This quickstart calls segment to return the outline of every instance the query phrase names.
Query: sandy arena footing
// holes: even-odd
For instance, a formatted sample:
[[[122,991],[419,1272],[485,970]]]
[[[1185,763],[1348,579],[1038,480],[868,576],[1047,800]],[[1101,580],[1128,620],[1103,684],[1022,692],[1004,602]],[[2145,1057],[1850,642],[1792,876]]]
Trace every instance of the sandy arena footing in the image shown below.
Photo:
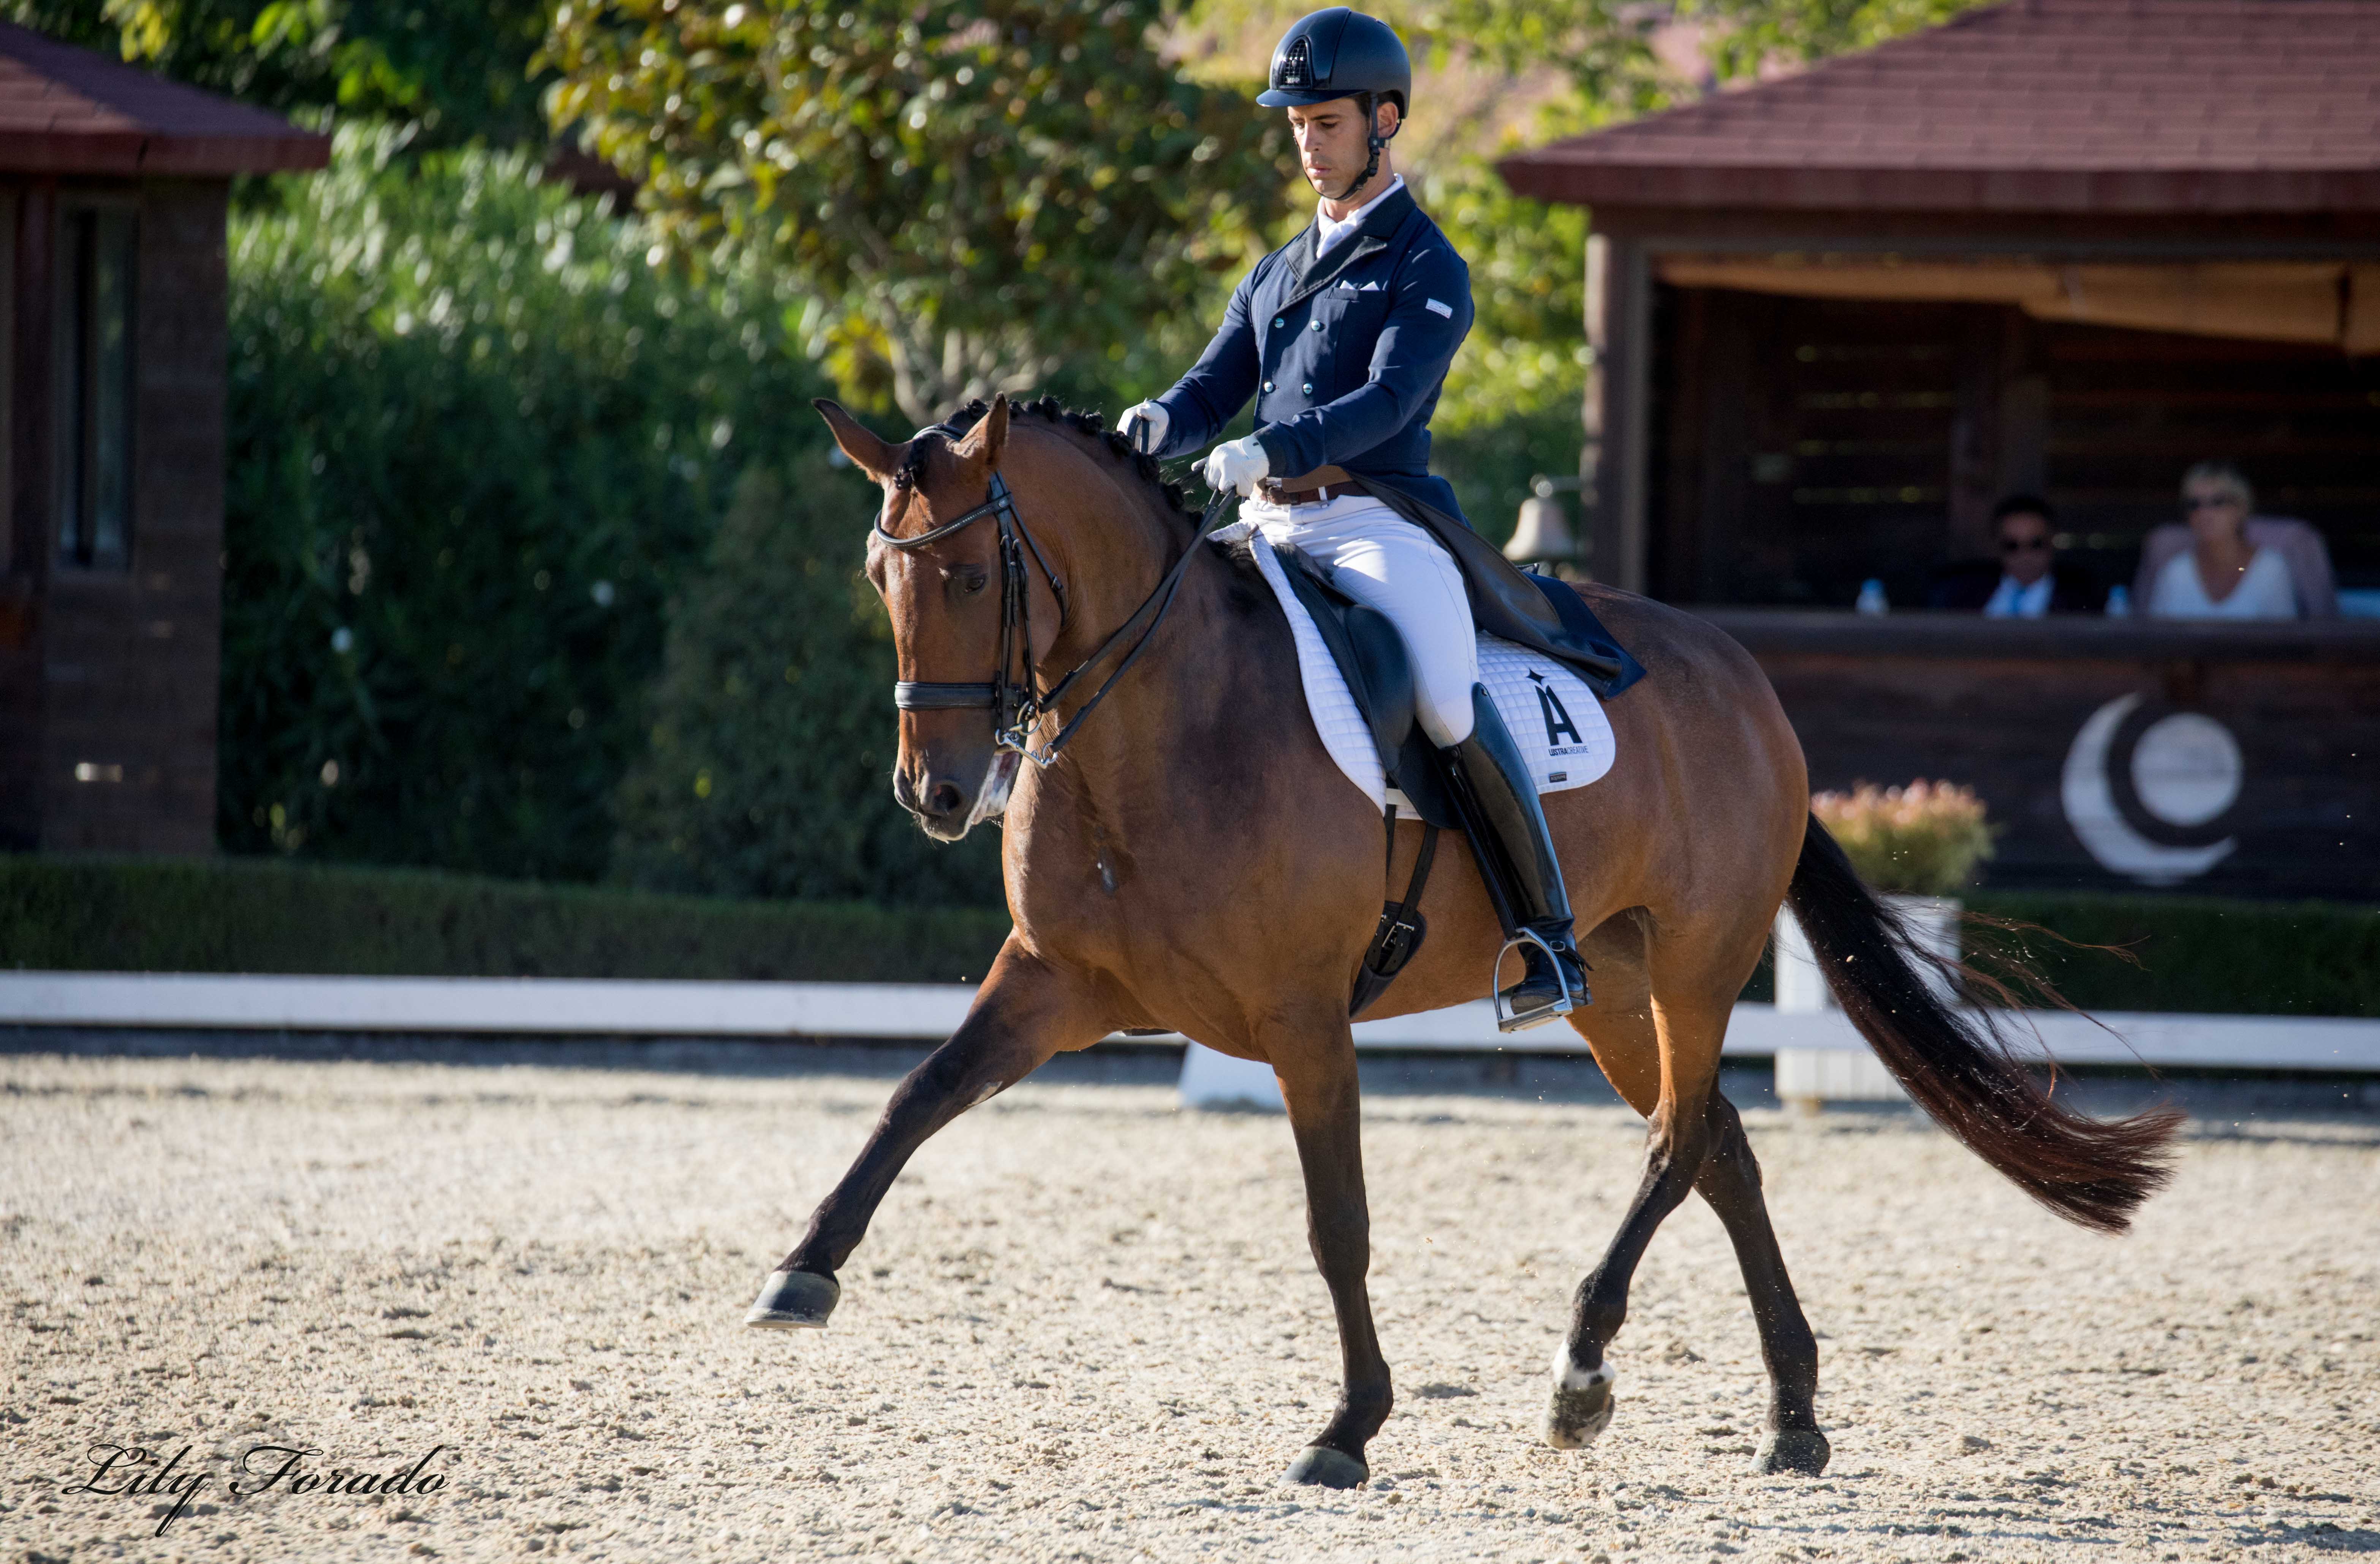
[[[1279,1117],[1178,1112],[1160,1059],[1123,1055],[1024,1085],[961,1120],[916,1158],[849,1267],[832,1330],[762,1334],[739,1326],[754,1290],[858,1145],[886,1096],[884,1056],[746,1046],[377,1045],[361,1060],[328,1058],[346,1045],[205,1046],[209,1058],[84,1037],[0,1054],[0,1266],[10,1312],[0,1534],[8,1560],[140,1558],[1197,1559],[2292,1559],[2380,1551],[2380,1123],[2354,1087],[2329,1097],[2194,1086],[2177,1181],[2122,1241],[2061,1225],[1911,1113],[1748,1114],[1783,1246],[1820,1340],[1832,1468],[1816,1481],[1748,1475],[1765,1384],[1734,1261],[1716,1219],[1692,1201],[1666,1225],[1638,1276],[1611,1431],[1580,1454],[1538,1443],[1549,1350],[1638,1176],[1641,1125],[1603,1094],[1558,1073],[1468,1091],[1479,1070],[1384,1072],[1364,1123],[1374,1225],[1373,1297],[1400,1398],[1360,1491],[1287,1490],[1276,1481],[1336,1397],[1336,1333],[1306,1247],[1293,1148]],[[100,1446],[149,1448],[210,1480],[191,1496],[77,1492]],[[299,1472],[443,1476],[429,1493],[285,1492]],[[312,1451],[272,1491],[232,1500],[225,1484],[288,1464],[257,1447]]]

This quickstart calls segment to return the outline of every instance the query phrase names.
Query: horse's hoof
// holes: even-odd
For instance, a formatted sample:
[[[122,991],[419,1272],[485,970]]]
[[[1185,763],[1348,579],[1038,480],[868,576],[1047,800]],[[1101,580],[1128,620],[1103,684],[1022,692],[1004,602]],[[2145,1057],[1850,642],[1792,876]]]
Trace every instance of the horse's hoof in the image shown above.
[[[1588,1370],[1573,1364],[1566,1342],[1558,1346],[1552,1368],[1553,1386],[1544,1430],[1545,1443],[1558,1449],[1579,1449],[1592,1443],[1609,1425],[1615,1410],[1616,1370],[1607,1362]]]
[[[743,1322],[749,1328],[770,1329],[824,1328],[839,1299],[840,1286],[832,1277],[808,1272],[780,1270],[771,1272]]]
[[[1282,1478],[1283,1484],[1318,1485],[1337,1489],[1358,1487],[1368,1480],[1368,1466],[1362,1461],[1332,1448],[1317,1446],[1304,1449]]]
[[[1771,1429],[1766,1433],[1749,1469],[1762,1474],[1796,1473],[1815,1476],[1823,1473],[1830,1457],[1830,1445],[1822,1433],[1813,1429]]]

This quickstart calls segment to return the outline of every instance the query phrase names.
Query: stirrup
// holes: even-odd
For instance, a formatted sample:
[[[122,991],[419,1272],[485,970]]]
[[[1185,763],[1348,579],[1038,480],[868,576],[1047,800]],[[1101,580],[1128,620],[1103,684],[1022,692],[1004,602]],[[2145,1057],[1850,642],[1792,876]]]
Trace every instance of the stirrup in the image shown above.
[[[1564,966],[1548,940],[1526,927],[1519,928],[1501,947],[1491,968],[1490,995],[1499,1034],[1515,1033],[1566,1017],[1577,1005]],[[1503,992],[1497,987],[1504,957],[1524,945],[1533,945],[1543,954],[1562,990],[1559,1000],[1526,1012],[1508,1009]]]

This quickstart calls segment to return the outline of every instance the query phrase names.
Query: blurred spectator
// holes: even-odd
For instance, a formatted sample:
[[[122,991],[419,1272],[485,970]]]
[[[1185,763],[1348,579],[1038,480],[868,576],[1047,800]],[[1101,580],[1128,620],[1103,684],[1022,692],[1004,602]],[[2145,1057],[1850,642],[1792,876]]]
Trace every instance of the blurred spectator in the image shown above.
[[[2331,566],[2322,534],[2303,520],[2253,515],[2253,491],[2240,469],[2227,463],[2208,461],[2191,467],[2181,484],[2181,500],[2186,520],[2155,527],[2145,540],[2134,593],[2138,612],[2157,617],[2268,620],[2338,618],[2338,607]]]
[[[1976,612],[1994,618],[2038,618],[2046,614],[2095,613],[2105,607],[2107,590],[2085,570],[2056,557],[2053,540],[2054,515],[2047,502],[2036,496],[2019,494],[2003,499],[1994,509],[1992,526],[2000,562],[1964,562],[1945,567],[1928,583],[1927,608]]]

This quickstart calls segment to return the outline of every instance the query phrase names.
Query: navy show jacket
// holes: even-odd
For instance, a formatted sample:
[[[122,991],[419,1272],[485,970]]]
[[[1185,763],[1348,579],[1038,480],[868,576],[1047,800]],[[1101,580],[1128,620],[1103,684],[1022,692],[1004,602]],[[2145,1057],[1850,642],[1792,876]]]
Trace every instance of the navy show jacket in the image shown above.
[[[1275,479],[1293,479],[1328,465],[1392,486],[1455,517],[1462,516],[1451,485],[1429,474],[1430,420],[1450,363],[1475,319],[1467,265],[1402,188],[1380,200],[1358,228],[1316,259],[1314,225],[1257,263],[1232,294],[1223,323],[1196,364],[1159,403],[1170,417],[1160,457],[1179,456],[1206,446],[1254,395],[1257,433]]]

